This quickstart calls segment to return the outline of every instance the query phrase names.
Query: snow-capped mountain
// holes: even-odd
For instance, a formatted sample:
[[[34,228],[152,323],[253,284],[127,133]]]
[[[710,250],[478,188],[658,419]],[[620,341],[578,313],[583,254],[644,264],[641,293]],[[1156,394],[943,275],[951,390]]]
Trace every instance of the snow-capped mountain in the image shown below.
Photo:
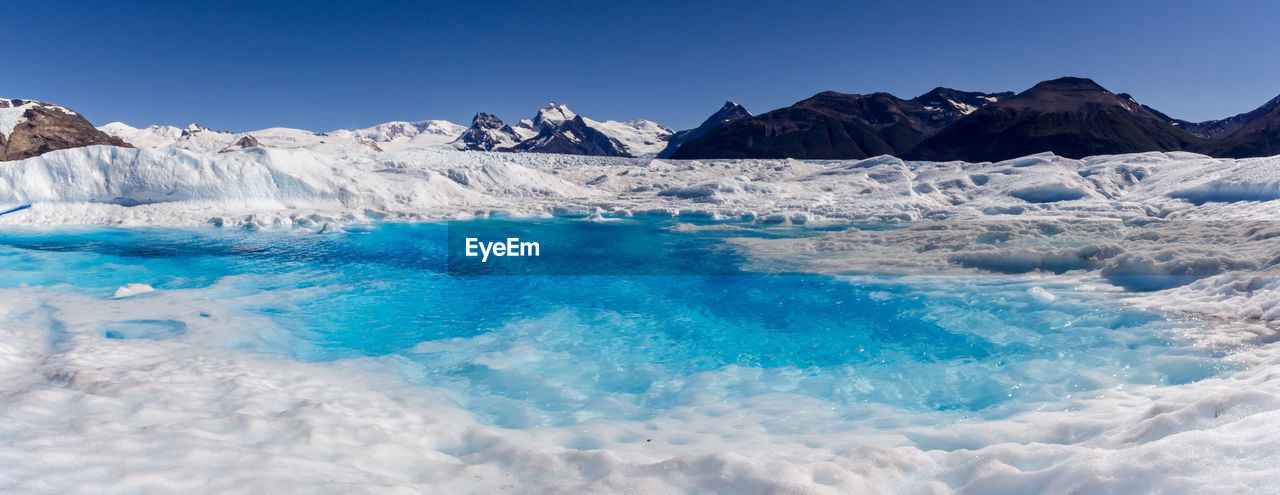
[[[712,129],[724,123],[751,117],[752,114],[736,102],[727,101],[720,109],[705,120],[696,128],[677,132],[669,138],[667,146],[657,156],[661,158],[670,158],[683,143],[696,139],[704,135]]]
[[[62,106],[30,100],[0,98],[0,161],[16,160],[36,156],[50,151],[99,144],[129,147],[128,143],[97,130],[80,114]]]
[[[371,127],[352,131],[348,130],[337,130],[324,133],[326,137],[346,137],[361,141],[370,141],[378,144],[380,148],[390,151],[412,147],[432,147],[445,145],[457,139],[457,137],[468,128],[445,120],[425,120],[416,122],[394,121],[381,124]]]
[[[471,126],[463,131],[451,144],[455,149],[466,150],[490,151],[510,148],[520,142],[523,138],[514,130],[499,118],[495,116],[480,112],[473,117]]]
[[[239,133],[213,130],[193,123],[184,128],[154,125],[143,128],[136,128],[120,122],[114,122],[101,126],[99,130],[140,147],[155,148],[176,148],[210,153],[224,151],[248,137],[258,146],[285,148],[304,148],[321,150],[376,151],[397,151],[405,149],[438,147],[454,141],[467,128],[444,120],[428,120],[415,122],[394,121],[362,129],[352,130],[342,129],[321,133],[298,129],[278,127]]]
[[[541,131],[545,126],[557,127],[567,121],[574,119],[577,115],[565,105],[552,102],[545,107],[539,110],[532,120],[521,120],[516,127],[526,132],[535,135]]]
[[[459,149],[555,153],[628,157],[653,156],[663,149],[673,132],[669,129],[648,120],[634,120],[625,122],[611,121],[600,122],[577,115],[565,105],[553,102],[538,111],[532,119],[521,120],[512,128],[490,114],[478,114],[471,128],[453,145]],[[509,145],[500,144],[512,138],[516,141]]]
[[[214,153],[227,149],[247,136],[253,136],[261,145],[287,148],[304,147],[320,144],[320,140],[316,134],[303,130],[283,128],[274,128],[242,133],[215,130],[193,123],[183,128],[172,126],[153,125],[143,128],[136,128],[120,122],[113,122],[99,127],[100,130],[143,148],[172,148],[209,153]]]
[[[576,116],[570,120],[563,121],[556,125],[545,123],[541,125],[539,133],[532,138],[525,140],[508,150],[510,151],[602,156],[612,156],[627,157],[632,156],[626,146],[619,141],[607,135],[596,127],[589,125],[583,117]]]

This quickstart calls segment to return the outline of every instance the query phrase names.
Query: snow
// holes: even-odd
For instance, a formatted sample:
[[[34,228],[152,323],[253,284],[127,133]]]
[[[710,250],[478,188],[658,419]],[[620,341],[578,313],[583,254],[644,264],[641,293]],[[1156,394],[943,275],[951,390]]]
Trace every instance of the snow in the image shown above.
[[[114,296],[116,298],[124,298],[146,293],[153,292],[155,289],[149,285],[136,283],[130,283],[121,287],[115,291]]]
[[[1280,316],[1280,158],[1218,159],[1187,153],[1147,153],[1071,159],[1044,154],[995,163],[905,162],[888,156],[856,161],[750,160],[683,161],[414,149],[382,152],[317,144],[217,154],[174,146],[140,150],[98,146],[58,151],[0,166],[0,210],[32,204],[0,218],[5,226],[89,224],[188,225],[328,231],[347,223],[500,216],[587,216],[594,219],[645,214],[775,223],[838,223],[843,227],[800,238],[736,238],[731,245],[754,264],[855,278],[889,273],[931,281],[942,292],[958,278],[1000,273],[1039,281],[1022,294],[1035,304],[1058,306],[1070,292],[1109,292],[1137,306],[1197,315],[1218,322],[1199,339],[1239,349],[1243,372],[1179,386],[1125,386],[1074,399],[1066,407],[1029,408],[1004,417],[937,424],[934,417],[864,404],[843,406],[786,395],[765,395],[738,402],[698,401],[638,423],[600,420],[569,426],[506,430],[484,425],[431,387],[407,386],[397,373],[369,372],[398,368],[392,357],[304,364],[236,350],[275,330],[273,324],[208,297],[224,287],[158,291],[138,298],[132,283],[109,299],[44,288],[0,289],[0,314],[13,315],[0,330],[0,392],[10,401],[0,426],[0,487],[19,493],[137,491],[160,485],[175,491],[238,491],[249,485],[273,492],[543,491],[547,492],[1000,493],[1258,492],[1280,489],[1280,439],[1272,433],[1280,417],[1280,352],[1273,333]],[[796,433],[776,412],[809,425],[844,424],[840,418],[865,417],[865,429]],[[148,322],[102,337],[103,315]],[[731,367],[692,377],[693,383],[715,383],[726,374],[751,374],[752,369]],[[262,141],[337,139],[279,131],[253,135]],[[513,351],[485,358],[514,365],[526,358]],[[43,330],[52,320],[64,329],[59,336]],[[863,223],[896,224],[897,228],[859,228]]]
[[[547,124],[557,127],[566,122],[573,119],[578,116],[565,105],[552,102],[538,112],[531,123],[534,129],[539,129],[542,125]]]
[[[25,119],[24,115],[27,110],[36,106],[36,102],[28,102],[24,104],[5,108],[0,108],[0,135],[7,140],[18,124],[22,123]],[[5,100],[11,103],[13,100]]]
[[[20,100],[0,98],[0,102],[4,102],[5,106],[0,108],[0,134],[4,139],[8,139],[18,124],[25,121],[24,115],[27,110],[33,108],[38,107],[51,110],[56,110],[71,115],[79,115],[75,112],[62,106],[32,100]],[[18,100],[25,102],[20,105],[17,104]]]
[[[1126,386],[1075,398],[1061,408],[1029,408],[1002,418],[963,418],[939,424],[936,416],[868,404],[838,405],[793,394],[769,394],[729,402],[707,397],[639,421],[593,420],[567,427],[505,429],[484,425],[434,387],[408,383],[395,371],[405,364],[392,357],[305,363],[242,350],[282,330],[266,318],[235,309],[244,302],[209,296],[235,289],[235,279],[207,288],[160,291],[143,298],[100,298],[54,289],[0,289],[0,314],[13,315],[0,330],[0,391],[6,398],[5,421],[0,423],[1,487],[17,493],[82,493],[160,491],[240,492],[249,487],[274,493],[384,493],[525,491],[559,493],[1038,493],[1181,493],[1270,491],[1280,480],[1274,461],[1280,450],[1273,426],[1280,418],[1280,359],[1273,344],[1260,348],[1246,371],[1181,386]],[[776,379],[751,368],[732,366],[688,377],[687,392],[723,382]],[[491,367],[514,367],[537,356],[517,347],[480,357]],[[102,328],[109,320],[128,320],[132,325]],[[425,353],[450,342],[433,342],[418,350]],[[58,334],[43,329],[53,321],[62,328]]]
[[[654,157],[665,148],[668,140],[674,132],[654,122],[642,119],[623,122],[611,121],[599,122],[584,118],[585,122],[590,126],[594,127],[606,135],[622,143],[632,155],[640,157]]]
[[[663,150],[674,131],[651,121],[640,119],[623,122],[610,120],[602,122],[583,117],[583,121],[588,126],[623,144],[631,155],[639,157],[653,157]],[[522,141],[535,137],[543,124],[558,127],[567,121],[579,116],[565,105],[552,102],[546,107],[539,110],[534,119],[521,120],[513,129]]]
[[[967,115],[971,113],[978,108],[964,103],[954,101],[954,100],[947,99],[946,101],[953,107],[959,110],[962,114]]]
[[[113,122],[99,127],[103,132],[120,138],[137,147],[175,149],[209,153],[224,150],[245,136],[253,136],[264,146],[280,148],[301,148],[326,153],[342,150],[355,152],[396,151],[410,149],[443,147],[457,138],[467,128],[442,120],[427,120],[415,122],[390,122],[359,130],[336,130],[325,133],[319,133],[298,129],[278,127],[238,133],[210,130],[193,123],[186,128],[154,125],[139,129],[120,122]]]
[[[426,121],[409,122],[395,121],[353,131],[339,130],[327,132],[324,136],[337,138],[344,137],[375,142],[382,149],[388,151],[397,151],[409,148],[426,148],[443,146],[455,140],[467,127],[442,120],[424,120]]]

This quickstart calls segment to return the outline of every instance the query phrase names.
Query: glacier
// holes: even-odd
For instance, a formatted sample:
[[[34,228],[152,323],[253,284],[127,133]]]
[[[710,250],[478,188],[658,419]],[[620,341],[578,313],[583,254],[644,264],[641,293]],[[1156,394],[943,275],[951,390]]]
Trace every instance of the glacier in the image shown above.
[[[1014,276],[1040,285],[1003,298],[1053,306],[1056,289],[1113,293],[1136,306],[1214,321],[1205,343],[1245,346],[1243,371],[1178,386],[1126,386],[1074,401],[1068,409],[1032,409],[999,419],[961,419],[938,426],[928,417],[873,406],[855,412],[792,396],[763,395],[735,405],[698,401],[650,420],[654,430],[689,432],[684,444],[633,442],[625,434],[647,434],[622,421],[518,430],[487,426],[434,391],[408,390],[394,373],[372,373],[403,364],[384,357],[313,363],[280,360],[235,349],[273,323],[228,309],[203,318],[195,308],[210,304],[205,290],[154,290],[128,285],[104,298],[44,287],[0,289],[0,314],[17,315],[0,328],[0,374],[6,396],[20,398],[5,408],[0,484],[31,492],[90,492],[94,482],[126,491],[169,479],[172,490],[260,488],[302,492],[494,491],[519,487],[549,492],[1008,493],[1256,492],[1280,490],[1280,441],[1271,433],[1280,417],[1280,349],[1274,337],[1280,309],[1280,158],[1219,159],[1188,153],[1149,153],[1069,159],[1045,154],[994,163],[912,162],[884,156],[858,161],[638,159],[455,151],[439,148],[376,151],[364,145],[316,144],[290,148],[208,149],[85,147],[0,164],[0,227],[9,229],[110,225],[129,227],[220,227],[313,235],[367,223],[515,217],[662,218],[679,220],[681,229],[732,229],[734,224],[832,226],[817,236],[744,237],[731,241],[755,262],[854,279],[886,273],[919,278],[943,291],[959,277]],[[100,339],[93,334],[103,314],[136,320],[192,322],[180,339]],[[893,429],[776,435],[768,428],[782,410],[816,424],[859,413]],[[67,450],[77,453],[53,464],[38,460]],[[513,350],[492,360],[532,359]],[[66,328],[57,335],[44,330],[53,319]],[[128,471],[113,466],[121,458],[135,460]],[[209,290],[233,290],[233,279]]]

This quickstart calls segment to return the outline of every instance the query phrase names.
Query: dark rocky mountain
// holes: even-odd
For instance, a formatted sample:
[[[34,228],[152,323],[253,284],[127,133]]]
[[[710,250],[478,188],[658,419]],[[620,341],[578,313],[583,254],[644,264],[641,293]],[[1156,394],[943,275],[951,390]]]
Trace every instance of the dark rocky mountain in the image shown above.
[[[1239,128],[1222,139],[1207,143],[1201,147],[1201,151],[1212,156],[1238,158],[1280,155],[1280,95],[1254,111],[1231,118],[1247,116]]]
[[[680,131],[671,136],[666,147],[658,154],[658,158],[670,158],[682,144],[701,137],[714,128],[724,123],[735,121],[753,116],[743,106],[731,101],[727,101],[720,109],[705,120],[697,128]]]
[[[1012,94],[1008,93],[989,94],[937,88],[916,98],[904,100],[887,93],[863,95],[826,91],[788,107],[714,127],[703,136],[686,142],[675,151],[672,158],[759,158],[858,159],[884,154],[900,154],[964,116]]]
[[[538,134],[506,150],[517,152],[528,152],[627,157],[631,156],[623,144],[588,125],[582,117],[576,115],[572,118],[558,123],[541,122]]]
[[[18,160],[40,155],[51,151],[93,145],[132,146],[119,138],[111,136],[97,129],[78,113],[57,105],[29,100],[11,99],[0,99],[0,161]]]
[[[1164,119],[1168,122],[1194,135],[1208,139],[1216,139],[1225,137],[1233,133],[1257,119],[1267,114],[1280,104],[1280,95],[1260,107],[1251,111],[1223,119],[1205,121],[1196,123],[1170,117],[1145,105],[1142,107]]]
[[[626,145],[607,134],[582,117],[575,114],[563,105],[553,102],[538,112],[532,120],[522,120],[516,129],[508,126],[495,116],[482,113],[476,115],[471,126],[452,143],[455,148],[466,150],[549,153],[629,157],[633,156]]]
[[[904,158],[924,160],[998,161],[1048,151],[1061,156],[1076,158],[1093,155],[1151,151],[1193,150],[1204,144],[1204,140],[1174,126],[1163,116],[1145,108],[1129,97],[1114,94],[1089,79],[1066,77],[1040,83],[1017,95],[986,106],[963,117],[904,154]]]
[[[452,143],[455,148],[466,150],[492,151],[512,146],[519,142],[520,138],[512,128],[504,123],[498,117],[484,113],[477,113],[473,118],[471,126],[466,130]]]

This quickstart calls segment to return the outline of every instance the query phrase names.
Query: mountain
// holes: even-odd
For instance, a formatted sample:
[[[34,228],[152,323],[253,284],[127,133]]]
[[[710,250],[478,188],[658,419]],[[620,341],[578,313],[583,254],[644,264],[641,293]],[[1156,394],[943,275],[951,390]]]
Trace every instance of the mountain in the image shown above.
[[[1280,95],[1257,109],[1246,114],[1239,115],[1234,118],[1245,116],[1240,127],[1222,139],[1202,145],[1201,151],[1212,156],[1237,158],[1280,155]]]
[[[120,122],[114,122],[101,126],[99,130],[144,148],[176,148],[209,153],[240,149],[236,144],[248,136],[261,146],[281,148],[303,148],[319,150],[374,151],[397,151],[413,148],[427,148],[441,146],[455,140],[466,128],[443,120],[427,120],[415,122],[390,122],[363,129],[351,130],[342,129],[321,133],[299,129],[279,127],[256,130],[243,133],[213,130],[193,123],[184,128],[154,125],[143,128],[136,128]]]
[[[612,156],[628,157],[632,156],[625,145],[602,132],[595,127],[588,125],[583,117],[576,116],[557,125],[544,124],[537,135],[518,144],[506,151],[570,154],[579,155]]]
[[[681,145],[687,142],[701,137],[714,128],[726,122],[730,122],[753,116],[745,108],[734,102],[726,101],[724,105],[717,111],[695,128],[677,132],[670,137],[666,147],[656,155],[660,158],[670,158]]]
[[[353,130],[337,130],[324,133],[326,137],[347,137],[358,140],[376,143],[389,150],[397,150],[410,147],[433,147],[448,144],[456,139],[468,128],[445,120],[425,120],[416,122],[396,121],[379,124],[368,128]]]
[[[464,136],[487,136],[489,141],[480,140],[473,143],[461,138],[453,143],[457,149],[552,153],[627,157],[654,156],[665,147],[673,131],[648,120],[634,120],[625,122],[609,121],[600,122],[577,115],[565,105],[553,102],[537,112],[533,119],[522,120],[513,127],[509,127],[496,117],[489,115],[481,122],[474,121]]]
[[[821,159],[859,159],[884,154],[898,154],[906,151],[951,123],[978,109],[1011,95],[1007,93],[992,94],[937,88],[916,98],[904,100],[887,93],[849,94],[826,91],[788,107],[714,127],[701,137],[685,142],[672,154],[672,158],[784,158]]]
[[[1234,116],[1222,119],[1205,121],[1196,123],[1173,118],[1144,105],[1143,108],[1154,113],[1171,124],[1194,135],[1208,139],[1216,139],[1225,137],[1233,133],[1257,119],[1269,113],[1275,106],[1280,105],[1280,95],[1260,107],[1249,112],[1238,114]]]
[[[17,160],[37,156],[50,151],[93,145],[105,145],[132,147],[129,143],[100,131],[79,114],[67,108],[52,104],[30,100],[0,98],[0,161]]]
[[[508,148],[515,145],[521,141],[521,137],[509,126],[504,123],[498,117],[484,113],[478,113],[473,117],[471,126],[461,133],[450,145],[462,150],[490,151]]]
[[[934,161],[961,160],[974,162],[1003,160],[1048,151],[1061,156],[1076,158],[1093,155],[1151,151],[1193,150],[1205,141],[1182,130],[1127,96],[1116,95],[1089,79],[1066,77],[1039,83],[1026,91],[983,107],[963,117],[904,154],[903,158]]]
[[[543,128],[547,126],[556,127],[568,121],[573,119],[578,116],[565,105],[554,102],[550,102],[546,107],[540,109],[532,120],[521,120],[515,127],[524,139],[528,139],[540,133]]]

